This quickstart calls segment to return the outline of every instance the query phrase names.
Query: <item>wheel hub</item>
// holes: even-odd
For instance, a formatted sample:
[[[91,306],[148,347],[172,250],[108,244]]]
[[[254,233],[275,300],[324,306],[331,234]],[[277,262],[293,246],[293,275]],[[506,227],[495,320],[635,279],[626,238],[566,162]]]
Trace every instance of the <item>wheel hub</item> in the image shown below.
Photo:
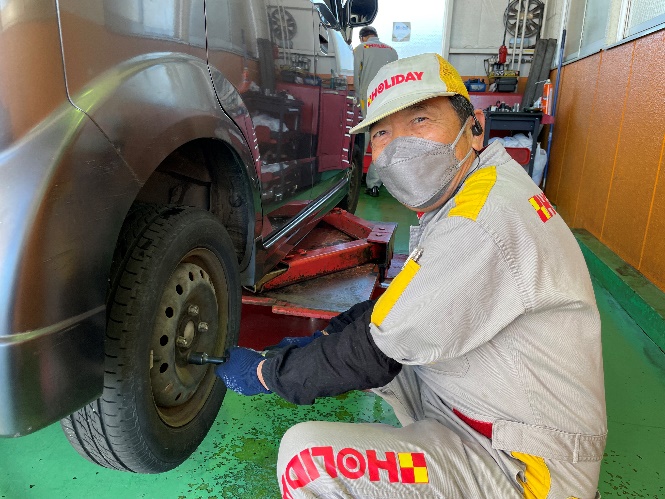
[[[191,400],[207,372],[207,367],[190,364],[186,360],[191,351],[202,351],[214,354],[217,342],[218,316],[217,297],[210,277],[203,268],[193,263],[183,262],[178,265],[165,286],[160,305],[157,310],[152,345],[152,355],[150,372],[153,395],[158,408],[166,409],[181,406]]]

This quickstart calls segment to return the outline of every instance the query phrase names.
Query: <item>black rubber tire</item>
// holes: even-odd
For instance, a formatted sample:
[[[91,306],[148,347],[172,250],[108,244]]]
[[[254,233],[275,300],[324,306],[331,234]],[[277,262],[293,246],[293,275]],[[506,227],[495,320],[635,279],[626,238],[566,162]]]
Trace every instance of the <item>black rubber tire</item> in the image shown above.
[[[354,152],[351,158],[350,165],[351,170],[349,184],[349,190],[347,194],[337,206],[353,214],[356,211],[361,191],[362,177],[362,155],[359,147],[356,145],[354,148]]]
[[[241,302],[238,265],[232,242],[221,222],[205,210],[182,207],[158,207],[139,205],[131,210],[125,222],[115,253],[108,297],[108,316],[105,346],[106,354],[103,396],[61,421],[62,428],[73,447],[88,460],[108,468],[140,473],[159,473],[175,468],[190,456],[204,438],[215,419],[226,392],[224,385],[215,375],[212,366],[194,366],[186,363],[187,349],[168,340],[162,350],[173,353],[173,363],[164,370],[164,376],[178,376],[170,372],[194,372],[191,393],[181,402],[163,406],[158,402],[164,393],[155,391],[154,378],[160,361],[153,363],[155,334],[163,334],[156,329],[164,320],[164,300],[177,292],[182,294],[182,287],[172,285],[180,279],[192,281],[184,284],[186,291],[176,310],[174,321],[190,321],[189,315],[180,313],[189,306],[184,300],[203,293],[202,310],[197,320],[203,321],[204,313],[213,327],[208,331],[196,332],[191,345],[193,350],[205,343],[212,355],[221,355],[226,348],[237,345],[239,329]]]

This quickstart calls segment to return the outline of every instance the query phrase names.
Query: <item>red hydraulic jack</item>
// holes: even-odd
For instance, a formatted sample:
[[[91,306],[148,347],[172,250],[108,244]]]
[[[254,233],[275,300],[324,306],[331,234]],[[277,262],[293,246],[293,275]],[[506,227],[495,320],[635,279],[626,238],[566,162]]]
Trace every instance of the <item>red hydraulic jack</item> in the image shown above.
[[[386,276],[393,257],[394,234],[397,224],[389,222],[372,222],[364,220],[337,207],[323,219],[279,264],[273,278],[263,283],[259,293],[243,292],[243,304],[271,306],[272,313],[318,319],[330,319],[354,304],[375,296]]]

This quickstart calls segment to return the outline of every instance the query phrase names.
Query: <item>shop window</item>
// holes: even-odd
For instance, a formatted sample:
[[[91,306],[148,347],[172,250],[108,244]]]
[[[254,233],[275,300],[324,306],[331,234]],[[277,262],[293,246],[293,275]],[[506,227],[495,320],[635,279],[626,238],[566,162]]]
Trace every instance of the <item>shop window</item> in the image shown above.
[[[568,62],[597,52],[603,49],[652,32],[665,26],[665,0],[566,0],[564,16],[567,20],[566,26],[567,32],[566,46],[564,50],[564,62]]]
[[[665,0],[633,0],[628,3],[626,28],[625,37],[632,36],[659,26],[665,24]]]

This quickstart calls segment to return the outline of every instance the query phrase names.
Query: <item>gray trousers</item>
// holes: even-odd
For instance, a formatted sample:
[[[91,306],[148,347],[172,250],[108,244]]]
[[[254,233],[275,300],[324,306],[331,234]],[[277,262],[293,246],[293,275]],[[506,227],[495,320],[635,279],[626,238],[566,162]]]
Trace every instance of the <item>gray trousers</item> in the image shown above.
[[[472,431],[450,411],[430,418],[418,397],[418,381],[410,366],[404,366],[401,373],[388,385],[374,391],[390,403],[403,426],[398,428],[383,424],[367,424],[316,422],[300,423],[289,429],[282,438],[277,463],[277,476],[283,498],[365,498],[369,499],[416,498],[474,499],[489,498],[524,498],[525,464],[507,454],[492,448],[490,440]],[[599,463],[569,463],[547,459],[550,485],[544,495],[533,495],[540,498],[600,498],[595,489]]]
[[[433,420],[423,420],[401,428],[395,428],[387,425],[319,422],[301,423],[289,429],[282,439],[277,467],[283,498],[366,498],[370,499],[407,498],[522,498],[522,494],[491,458],[482,447],[472,441],[464,441],[444,426]]]
[[[372,161],[369,166],[366,176],[366,188],[380,187],[382,184],[376,171],[376,167]],[[369,133],[365,132],[365,152],[366,154],[370,142]]]

